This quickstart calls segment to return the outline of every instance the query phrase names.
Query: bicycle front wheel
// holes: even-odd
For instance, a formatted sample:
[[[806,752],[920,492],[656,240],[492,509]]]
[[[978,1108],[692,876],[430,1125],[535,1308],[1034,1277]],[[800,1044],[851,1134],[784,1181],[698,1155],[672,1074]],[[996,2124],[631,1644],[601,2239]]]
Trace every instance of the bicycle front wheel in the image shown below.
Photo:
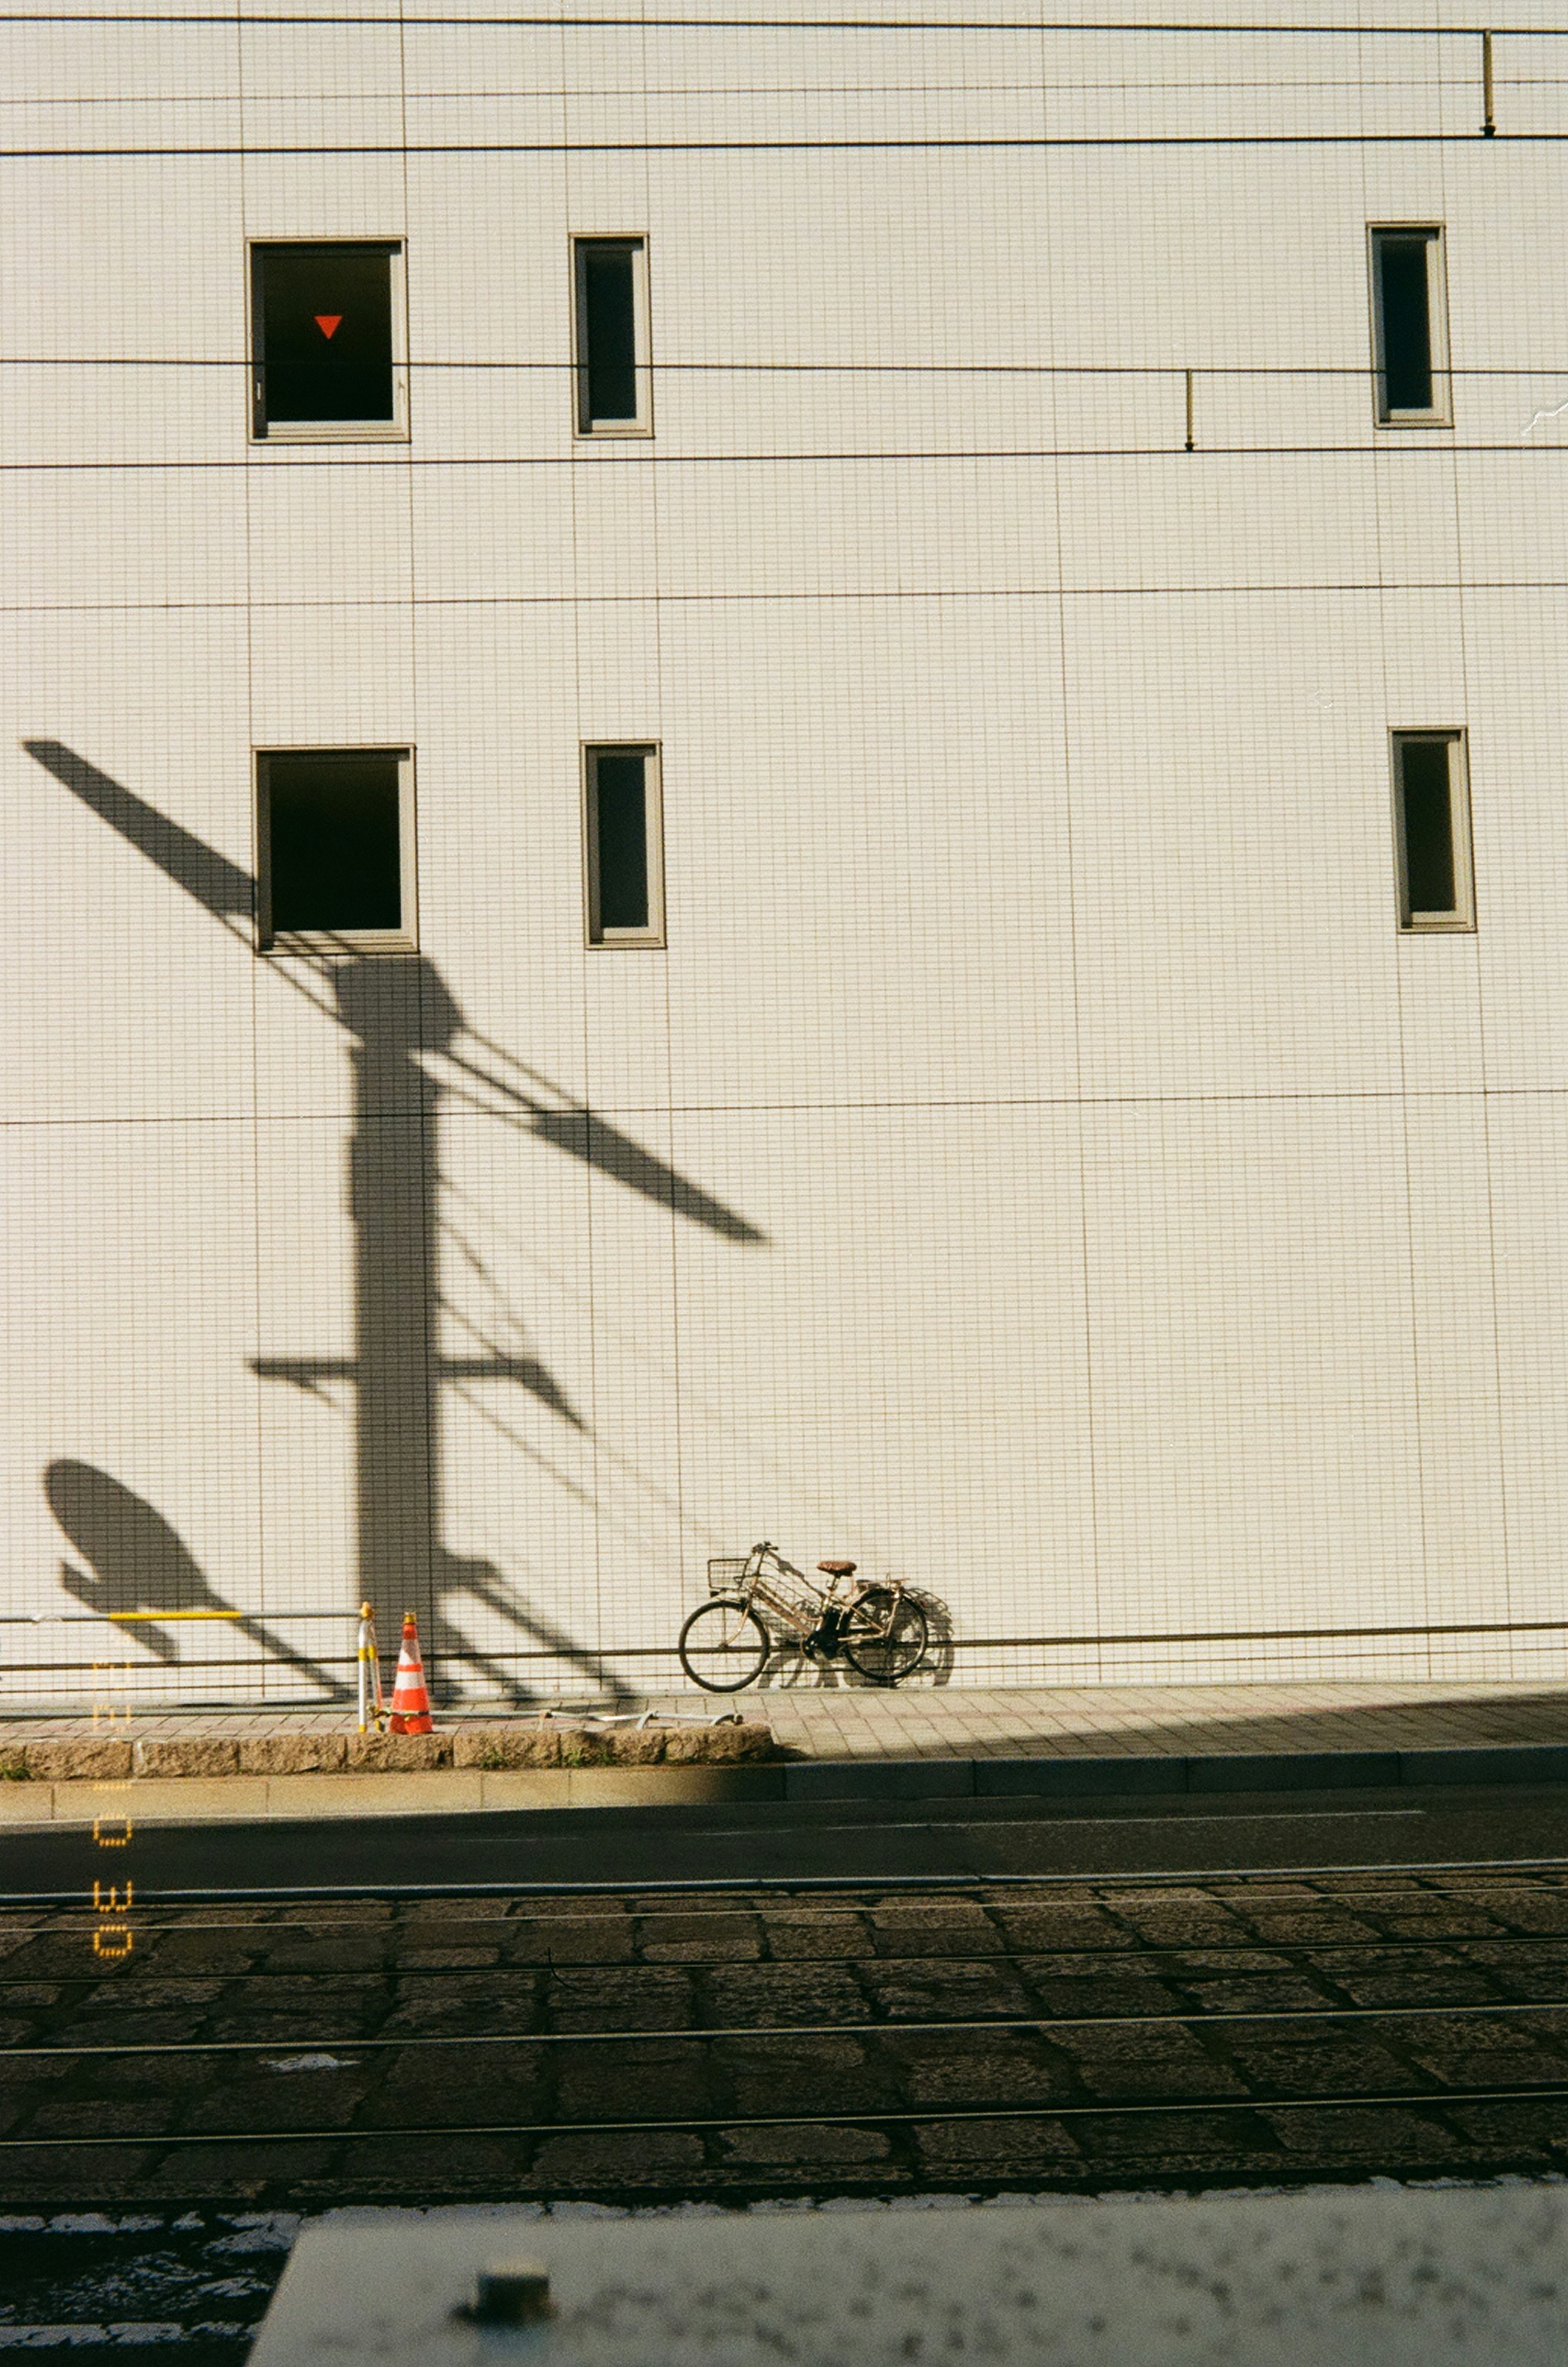
[[[868,1587],[851,1608],[843,1632],[843,1649],[852,1667],[873,1682],[890,1686],[912,1672],[925,1657],[928,1642],[928,1622],[919,1603],[889,1588]]]
[[[771,1649],[769,1634],[744,1597],[716,1596],[702,1603],[684,1622],[678,1641],[679,1658],[687,1676],[699,1687],[715,1693],[735,1693],[758,1678]]]

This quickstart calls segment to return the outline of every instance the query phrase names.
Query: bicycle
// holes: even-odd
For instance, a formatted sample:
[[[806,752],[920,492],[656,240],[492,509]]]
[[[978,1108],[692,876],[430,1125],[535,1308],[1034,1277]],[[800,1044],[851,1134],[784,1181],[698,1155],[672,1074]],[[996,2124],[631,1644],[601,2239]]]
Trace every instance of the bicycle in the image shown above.
[[[914,1671],[925,1656],[929,1639],[926,1612],[897,1580],[852,1582],[857,1566],[852,1560],[825,1559],[817,1566],[829,1581],[824,1587],[789,1563],[772,1544],[756,1544],[745,1558],[709,1561],[709,1598],[684,1621],[678,1640],[679,1659],[691,1682],[711,1693],[736,1693],[759,1679],[775,1643],[759,1612],[759,1604],[796,1638],[808,1659],[826,1663],[841,1656],[870,1682],[890,1686]]]

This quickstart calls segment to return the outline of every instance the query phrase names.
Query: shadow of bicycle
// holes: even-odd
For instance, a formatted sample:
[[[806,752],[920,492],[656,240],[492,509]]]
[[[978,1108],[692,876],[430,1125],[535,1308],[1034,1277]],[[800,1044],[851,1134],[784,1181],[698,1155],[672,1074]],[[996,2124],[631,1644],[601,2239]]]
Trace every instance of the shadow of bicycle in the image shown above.
[[[761,1691],[810,1690],[885,1690],[842,1659],[824,1662],[807,1654],[799,1636],[759,1609],[773,1646],[756,1689]],[[927,1619],[929,1642],[919,1667],[899,1682],[903,1687],[941,1687],[950,1683],[955,1659],[954,1631],[951,1609],[946,1601],[929,1590],[905,1585],[905,1595],[919,1604]]]

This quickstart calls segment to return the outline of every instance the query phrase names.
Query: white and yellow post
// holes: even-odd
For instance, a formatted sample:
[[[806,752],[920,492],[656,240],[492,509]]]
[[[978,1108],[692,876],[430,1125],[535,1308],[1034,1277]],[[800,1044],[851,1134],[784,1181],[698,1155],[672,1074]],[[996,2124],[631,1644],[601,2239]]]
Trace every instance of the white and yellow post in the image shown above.
[[[358,1635],[358,1731],[362,1734],[385,1728],[386,1718],[374,1625],[373,1606],[367,1602],[362,1603]]]

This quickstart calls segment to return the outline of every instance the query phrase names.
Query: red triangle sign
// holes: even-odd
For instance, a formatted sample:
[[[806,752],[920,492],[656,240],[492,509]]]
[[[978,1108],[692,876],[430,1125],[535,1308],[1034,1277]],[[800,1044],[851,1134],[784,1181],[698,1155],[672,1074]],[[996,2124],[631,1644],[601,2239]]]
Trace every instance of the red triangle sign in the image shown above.
[[[324,337],[331,339],[341,322],[343,315],[315,315],[314,318]]]

